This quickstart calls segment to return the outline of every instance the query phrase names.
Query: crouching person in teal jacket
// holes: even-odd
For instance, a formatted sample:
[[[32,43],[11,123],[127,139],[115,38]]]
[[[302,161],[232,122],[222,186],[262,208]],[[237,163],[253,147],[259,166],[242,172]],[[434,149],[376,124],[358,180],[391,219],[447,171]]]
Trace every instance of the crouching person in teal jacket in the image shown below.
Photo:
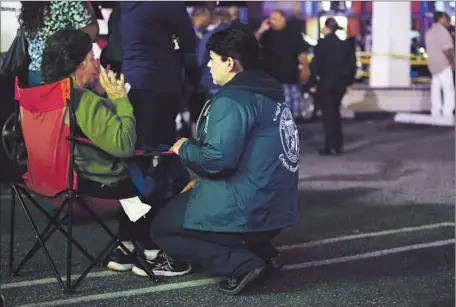
[[[291,112],[285,103],[280,84],[257,68],[260,48],[253,34],[244,29],[229,28],[213,34],[207,44],[210,54],[209,66],[214,83],[221,86],[220,90],[204,107],[197,125],[197,139],[180,139],[172,148],[180,157],[183,163],[197,175],[194,181],[178,196],[162,209],[152,223],[152,234],[162,250],[176,260],[195,262],[213,273],[228,278],[218,283],[219,290],[229,294],[237,294],[248,284],[269,269],[278,267],[277,251],[270,242],[282,229],[295,225],[298,220],[299,137]]]

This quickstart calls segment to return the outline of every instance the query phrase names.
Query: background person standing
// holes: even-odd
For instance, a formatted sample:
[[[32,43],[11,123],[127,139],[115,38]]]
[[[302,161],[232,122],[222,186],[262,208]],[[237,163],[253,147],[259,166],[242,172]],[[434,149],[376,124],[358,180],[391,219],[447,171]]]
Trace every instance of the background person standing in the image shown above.
[[[435,22],[430,29],[426,32],[425,39],[426,50],[428,54],[428,68],[432,75],[431,92],[431,116],[453,117],[453,113],[455,105],[455,98],[454,77],[453,73],[454,69],[454,49],[453,40],[448,29],[450,25],[450,18],[445,12],[435,12],[434,17]],[[443,100],[442,97],[442,90],[443,92]]]
[[[94,43],[96,41],[99,33],[99,28],[92,6],[90,2],[76,1],[21,1],[21,8],[19,16],[20,29],[24,32],[28,45],[28,53],[30,60],[28,79],[29,85],[36,85],[42,83],[40,69],[45,42],[49,37],[60,29],[69,28],[80,29],[88,34]]]
[[[343,140],[340,109],[342,99],[346,92],[347,87],[354,83],[356,72],[356,55],[352,47],[349,43],[340,39],[334,32],[341,29],[335,19],[328,18],[322,31],[325,37],[319,41],[314,50],[314,57],[311,62],[310,67],[311,76],[307,85],[312,93],[316,93],[321,108],[324,131],[324,148],[318,151],[322,155],[340,154],[343,150]]]
[[[144,146],[155,147],[162,144],[171,145],[175,142],[176,128],[175,121],[183,95],[183,68],[184,56],[195,52],[196,46],[196,36],[184,2],[166,1],[151,2],[145,1],[131,1],[120,3],[121,13],[120,30],[123,52],[122,71],[127,81],[131,86],[129,97],[134,109],[138,137],[137,148],[143,148]],[[174,38],[178,39],[179,49],[175,51]]]
[[[303,38],[301,32],[287,25],[287,21],[283,12],[279,10],[275,10],[270,13],[269,18],[263,21],[260,27],[255,34],[262,47],[263,67],[267,73],[281,83],[285,97],[285,101],[291,110],[295,119],[301,117],[301,105],[303,102],[301,87],[303,83],[307,82],[308,72],[307,52],[309,47]]]

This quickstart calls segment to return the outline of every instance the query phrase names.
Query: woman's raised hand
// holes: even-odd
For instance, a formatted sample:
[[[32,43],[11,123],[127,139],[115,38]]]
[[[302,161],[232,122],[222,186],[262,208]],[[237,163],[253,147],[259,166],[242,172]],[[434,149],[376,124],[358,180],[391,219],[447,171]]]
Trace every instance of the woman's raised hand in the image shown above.
[[[120,98],[128,97],[125,88],[125,78],[123,74],[120,75],[120,81],[116,80],[115,74],[110,70],[108,71],[104,71],[100,72],[100,83],[106,92],[109,99],[114,100]]]

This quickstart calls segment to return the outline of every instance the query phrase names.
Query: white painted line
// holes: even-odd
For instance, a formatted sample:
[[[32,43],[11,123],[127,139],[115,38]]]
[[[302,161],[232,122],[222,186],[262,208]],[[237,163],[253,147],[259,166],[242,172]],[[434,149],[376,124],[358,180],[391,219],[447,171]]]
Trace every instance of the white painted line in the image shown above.
[[[393,229],[375,232],[366,233],[362,233],[338,237],[330,238],[319,240],[278,247],[279,250],[288,250],[300,248],[306,248],[311,247],[351,240],[389,235],[407,232],[411,232],[418,231],[427,230],[445,227],[455,227],[455,223],[447,222],[442,223],[432,224],[413,227],[407,227],[399,229]]]
[[[360,234],[336,237],[313,241],[290,245],[287,245],[278,247],[279,250],[290,250],[294,249],[305,248],[327,244],[357,239],[395,234],[399,233],[433,229],[444,227],[454,227],[456,223],[446,222],[441,223],[425,225],[414,227],[410,227],[367,233],[360,233]],[[17,282],[6,283],[1,286],[2,289],[7,289],[42,285],[56,282],[56,278],[52,277],[50,278],[46,278],[33,280],[29,280]],[[118,274],[120,273],[107,270],[104,271],[92,272],[87,275],[86,278],[93,278],[106,277]],[[80,275],[76,274],[73,277],[75,281]],[[62,279],[67,280],[64,276]]]
[[[38,307],[61,306],[66,306],[70,304],[103,300],[128,297],[166,291],[195,287],[214,284],[221,279],[219,278],[208,278],[190,281],[154,286],[144,288],[113,292],[79,297],[45,302],[22,305],[16,307]],[[364,259],[381,257],[387,255],[400,253],[409,251],[455,244],[456,240],[454,239],[448,239],[450,240],[445,240],[413,245],[381,250],[367,253],[354,255],[345,257],[335,258],[318,261],[307,262],[288,265],[284,266],[283,270],[296,270],[313,267],[317,267],[334,264],[350,262]]]
[[[214,284],[221,279],[217,278],[207,278],[205,279],[201,279],[184,282],[159,285],[144,288],[113,292],[79,297],[75,298],[58,300],[45,302],[22,305],[16,307],[35,307],[58,306],[66,306],[69,304],[74,304],[84,302],[90,302],[100,300],[112,299],[119,298],[128,297],[159,292],[168,291],[178,289],[190,288],[195,287]]]
[[[30,281],[28,281],[30,280],[17,282],[9,283],[2,284],[0,288],[3,289],[17,288],[22,287],[35,286],[53,283],[56,283],[57,281],[55,277],[51,277],[53,278],[48,278],[38,279]],[[120,274],[116,272],[110,271],[106,269],[106,270],[94,272],[89,273],[86,277],[87,278],[107,277],[110,276],[118,274]],[[76,274],[72,276],[72,279],[76,280],[80,275],[81,274]],[[62,277],[62,281],[66,281],[66,277]]]
[[[285,265],[283,269],[290,270],[294,270],[333,264],[342,263],[365,259],[381,257],[382,256],[394,254],[401,253],[409,251],[442,246],[450,245],[456,243],[456,239],[449,239],[445,240],[437,241],[433,242],[411,245],[388,249],[380,250],[372,252],[343,257],[329,259],[318,261]]]

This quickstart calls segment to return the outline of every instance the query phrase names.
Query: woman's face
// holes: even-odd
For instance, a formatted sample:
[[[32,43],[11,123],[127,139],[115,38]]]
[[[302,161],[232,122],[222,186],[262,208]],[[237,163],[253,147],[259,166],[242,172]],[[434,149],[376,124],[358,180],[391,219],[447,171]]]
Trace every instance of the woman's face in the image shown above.
[[[324,26],[321,31],[321,33],[325,36],[327,36],[331,34],[332,32],[333,31],[329,28],[325,26]]]
[[[95,59],[93,51],[91,50],[87,55],[83,62],[81,63],[76,71],[75,75],[77,80],[79,84],[80,85],[85,87],[92,83],[94,79],[98,76],[99,72],[100,69],[98,60]]]

